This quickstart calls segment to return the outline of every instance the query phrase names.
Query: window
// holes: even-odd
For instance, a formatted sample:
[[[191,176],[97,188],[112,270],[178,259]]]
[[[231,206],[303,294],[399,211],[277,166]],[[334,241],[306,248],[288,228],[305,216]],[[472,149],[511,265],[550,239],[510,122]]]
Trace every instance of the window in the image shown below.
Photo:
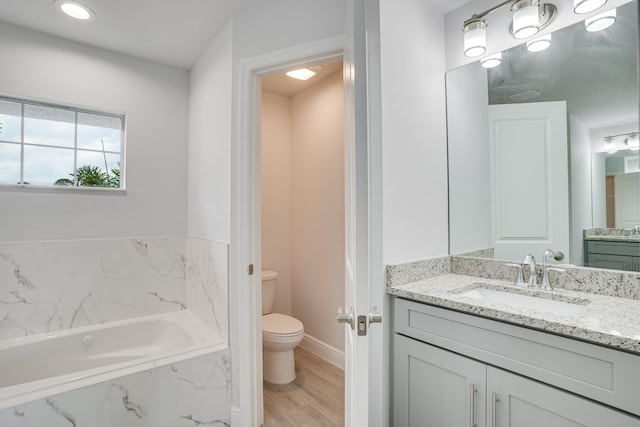
[[[7,185],[69,187],[91,187],[124,188],[121,170],[123,164],[124,128],[124,116],[63,106],[5,97],[0,97],[0,184]]]

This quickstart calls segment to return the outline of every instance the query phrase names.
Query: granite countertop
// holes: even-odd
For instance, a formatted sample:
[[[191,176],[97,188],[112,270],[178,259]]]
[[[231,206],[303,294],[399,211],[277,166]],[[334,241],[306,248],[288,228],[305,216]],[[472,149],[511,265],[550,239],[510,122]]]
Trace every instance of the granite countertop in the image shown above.
[[[591,241],[605,241],[626,242],[633,242],[637,243],[640,242],[640,235],[587,235],[589,236],[584,236],[584,240]]]
[[[594,343],[617,349],[640,354],[640,300],[601,295],[557,288],[552,292],[512,286],[514,282],[449,273],[422,280],[387,287],[387,293],[403,298],[501,321],[532,328]],[[528,309],[503,303],[481,300],[460,294],[466,291],[480,286],[484,288],[507,291],[577,304],[578,311],[573,314],[558,314],[553,312]]]

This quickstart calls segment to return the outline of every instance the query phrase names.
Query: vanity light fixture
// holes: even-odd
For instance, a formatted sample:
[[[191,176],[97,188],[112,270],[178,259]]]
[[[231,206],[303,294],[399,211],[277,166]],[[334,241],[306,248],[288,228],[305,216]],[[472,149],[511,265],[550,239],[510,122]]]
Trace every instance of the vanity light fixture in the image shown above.
[[[500,51],[499,53],[487,56],[487,57],[481,59],[481,66],[485,68],[493,68],[501,64],[502,60],[502,54]]]
[[[466,22],[464,26],[464,54],[468,57],[476,57],[486,53],[486,31],[487,21],[483,19],[473,19]]]
[[[539,52],[544,50],[548,48],[551,44],[551,34],[547,34],[527,42],[526,44],[528,52]]]
[[[542,0],[508,0],[478,14],[474,14],[471,18],[465,21],[463,25],[464,39],[464,54],[468,57],[474,57],[482,55],[486,52],[486,28],[488,23],[485,17],[490,14],[508,5],[512,13],[512,22],[509,28],[515,39],[524,39],[532,36],[548,26],[557,16],[557,8],[554,4],[546,3]]]
[[[301,80],[305,81],[312,77],[316,74],[315,72],[307,68],[304,68],[300,69],[294,70],[287,72],[286,71],[286,75],[295,79]]]
[[[616,9],[614,8],[610,10],[586,19],[585,22],[586,30],[589,32],[595,32],[603,30],[614,24],[616,20]]]
[[[615,146],[614,137],[610,136],[608,136],[604,138],[604,146],[605,152],[609,154],[613,154],[617,152],[617,150]]]
[[[86,21],[90,21],[96,18],[95,12],[92,9],[85,5],[76,1],[70,0],[55,0],[54,5],[62,12],[66,15],[79,20]]]
[[[607,0],[574,0],[574,12],[577,14],[583,14],[592,12],[598,9],[606,4]]]
[[[628,136],[625,141],[626,144],[630,151],[639,151],[640,149],[640,138],[637,132],[633,132],[628,135]]]

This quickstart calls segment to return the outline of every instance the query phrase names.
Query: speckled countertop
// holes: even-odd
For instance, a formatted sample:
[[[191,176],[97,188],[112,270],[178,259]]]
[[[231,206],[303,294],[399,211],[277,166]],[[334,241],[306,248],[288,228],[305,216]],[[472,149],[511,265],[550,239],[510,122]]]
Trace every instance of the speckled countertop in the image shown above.
[[[590,229],[583,230],[583,240],[602,241],[631,242],[640,242],[640,236],[636,230],[628,229],[606,228],[596,228]]]
[[[599,344],[622,350],[640,354],[640,300],[610,296],[557,288],[553,291],[535,290],[513,286],[513,282],[444,272],[443,274],[402,284],[397,283],[388,285],[387,293],[403,298],[511,323],[558,334]],[[551,311],[528,309],[508,304],[484,300],[462,295],[465,291],[479,287],[512,292],[571,303],[577,306],[577,314],[558,314]]]

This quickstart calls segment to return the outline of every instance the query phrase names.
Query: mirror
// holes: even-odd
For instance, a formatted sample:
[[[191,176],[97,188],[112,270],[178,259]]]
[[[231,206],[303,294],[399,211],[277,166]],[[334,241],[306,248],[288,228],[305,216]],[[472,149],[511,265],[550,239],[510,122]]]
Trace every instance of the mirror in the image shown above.
[[[502,64],[486,70],[478,61],[448,72],[446,76],[449,163],[450,253],[456,255],[481,256],[520,262],[525,254],[531,253],[542,263],[545,249],[566,254],[560,263],[640,271],[640,229],[640,191],[640,159],[635,144],[638,127],[638,17],[636,1],[617,7],[617,20],[610,28],[597,32],[586,32],[584,21],[551,33],[551,46],[544,51],[532,52],[523,44],[502,52]],[[630,264],[601,262],[596,265],[588,253],[590,238],[630,243]],[[605,138],[615,146],[616,152],[605,152]],[[547,262],[557,262],[548,257]]]

